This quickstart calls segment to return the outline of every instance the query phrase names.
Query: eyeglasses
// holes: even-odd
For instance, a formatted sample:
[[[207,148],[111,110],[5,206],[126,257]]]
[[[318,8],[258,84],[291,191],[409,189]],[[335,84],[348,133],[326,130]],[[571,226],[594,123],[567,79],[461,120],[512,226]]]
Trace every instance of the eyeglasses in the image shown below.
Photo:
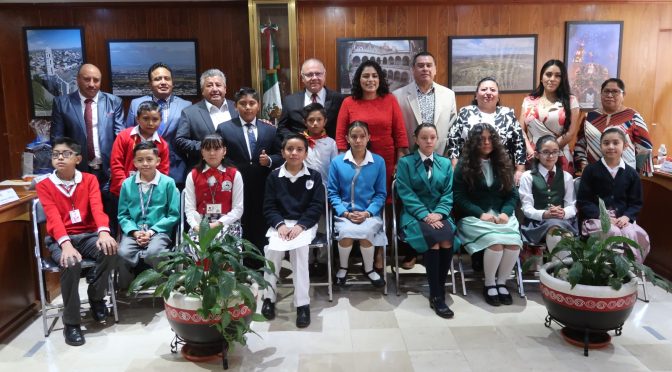
[[[312,78],[316,77],[319,78],[323,76],[324,76],[325,73],[323,72],[312,72],[310,73],[302,73],[301,75],[305,78]]]
[[[76,153],[72,151],[66,150],[67,151],[59,152],[55,151],[51,153],[51,158],[54,159],[59,159],[62,155],[64,159],[68,159],[72,157],[73,155],[77,155]]]
[[[615,89],[617,90],[603,90],[602,93],[603,96],[610,96],[615,97],[623,93],[623,90],[619,89]]]
[[[552,157],[556,157],[560,155],[560,151],[556,151],[550,152],[547,151],[543,151],[539,153],[544,157],[548,158]]]

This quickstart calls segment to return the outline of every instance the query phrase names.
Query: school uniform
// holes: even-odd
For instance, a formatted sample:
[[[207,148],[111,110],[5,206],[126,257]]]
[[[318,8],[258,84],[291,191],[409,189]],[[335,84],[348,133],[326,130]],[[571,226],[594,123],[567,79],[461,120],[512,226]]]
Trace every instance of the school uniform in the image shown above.
[[[206,165],[202,170],[194,168],[187,176],[185,187],[185,213],[187,222],[192,229],[199,225],[204,216],[208,218],[210,223],[217,221],[224,226],[222,231],[241,237],[243,233],[239,223],[244,210],[244,183],[241,175],[235,167],[225,167],[221,165],[214,169]]]
[[[283,224],[290,228],[296,225],[302,226],[304,230],[296,239],[303,238],[311,241],[315,238],[318,222],[324,208],[324,191],[320,173],[305,166],[296,175],[292,175],[287,171],[286,164],[271,172],[266,181],[266,192],[264,197],[263,212],[266,222],[270,227],[267,233],[267,237],[272,237]],[[293,273],[294,293],[294,305],[298,307],[310,304],[309,292],[308,245],[289,250]],[[264,298],[276,303],[276,285],[285,251],[274,245],[272,238],[265,250],[265,257],[273,262],[275,266],[275,275],[265,273],[264,277],[271,285],[264,291]]]
[[[157,256],[168,249],[172,244],[171,236],[174,228],[180,217],[180,196],[173,179],[157,171],[155,177],[149,182],[141,181],[139,172],[126,179],[122,185],[120,194],[118,218],[120,227],[123,233],[119,249],[119,254],[130,266],[134,267],[138,264],[141,254],[144,250],[144,259],[147,264],[155,266],[159,261]],[[149,243],[146,247],[139,246],[132,234],[136,231],[149,231],[152,236]]]
[[[37,194],[46,215],[48,236],[45,241],[51,253],[51,257],[56,263],[60,262],[62,251],[60,245],[69,240],[84,258],[96,259],[95,276],[88,288],[89,301],[102,302],[108,285],[107,281],[110,270],[114,268],[117,259],[117,255],[107,255],[97,248],[98,234],[103,231],[110,232],[108,216],[104,212],[100,189],[97,178],[91,174],[75,171],[74,182],[69,182],[59,179],[55,172],[38,182],[36,186]],[[60,274],[61,290],[64,306],[63,323],[67,325],[77,325],[81,324],[80,307],[80,299],[78,289],[82,264],[77,263],[66,267],[61,267]]]
[[[361,164],[357,165],[350,149],[346,152],[334,158],[330,166],[328,188],[328,196],[335,213],[334,222],[335,239],[351,238],[358,240],[367,240],[376,246],[383,246],[387,244],[387,238],[382,229],[384,223],[380,215],[387,196],[386,187],[386,172],[385,163],[382,157],[367,150],[365,157]],[[360,224],[355,224],[343,216],[345,212],[366,211],[372,216]]]
[[[612,224],[607,236],[624,236],[636,242],[641,247],[641,252],[637,249],[632,249],[638,261],[643,262],[650,250],[650,243],[648,235],[645,230],[636,224],[636,218],[643,205],[641,180],[636,170],[630,166],[625,164],[622,159],[617,167],[610,168],[602,158],[599,162],[589,164],[583,171],[577,198],[577,203],[582,219],[586,219],[582,223],[582,233],[586,235],[597,233],[601,231],[599,204],[599,199],[603,200],[611,217],[628,216],[630,224],[622,229]]]
[[[574,180],[571,174],[564,172],[560,166],[556,166],[552,173],[543,166],[539,166],[536,170],[524,172],[520,179],[519,192],[522,204],[522,210],[526,220],[520,231],[525,241],[532,244],[539,244],[545,241],[548,231],[554,227],[570,232],[575,235],[578,233],[576,221],[576,213],[574,189]],[[544,219],[543,214],[551,205],[563,207],[564,215],[563,219],[554,218]]]
[[[170,152],[168,143],[156,132],[150,137],[146,139],[141,136],[139,132],[139,126],[135,126],[124,130],[118,134],[113,144],[110,160],[111,171],[110,188],[110,192],[118,197],[119,195],[122,183],[130,176],[134,174],[137,170],[134,164],[134,147],[141,142],[152,142],[156,145],[160,161],[156,169],[163,174],[168,174],[170,166]]]

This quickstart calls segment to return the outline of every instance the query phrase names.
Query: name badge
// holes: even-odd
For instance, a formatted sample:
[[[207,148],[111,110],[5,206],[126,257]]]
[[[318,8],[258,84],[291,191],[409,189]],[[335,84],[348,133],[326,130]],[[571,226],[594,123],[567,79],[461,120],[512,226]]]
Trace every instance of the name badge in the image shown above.
[[[222,212],[222,205],[220,204],[206,204],[206,214],[221,214]]]
[[[307,190],[311,190],[312,189],[314,185],[314,181],[309,179],[310,180],[307,180],[305,185]]]
[[[223,181],[221,185],[221,191],[231,191],[232,189],[232,182],[227,180],[228,181]]]
[[[69,211],[70,215],[71,222],[72,224],[76,224],[82,222],[80,211],[77,209]]]

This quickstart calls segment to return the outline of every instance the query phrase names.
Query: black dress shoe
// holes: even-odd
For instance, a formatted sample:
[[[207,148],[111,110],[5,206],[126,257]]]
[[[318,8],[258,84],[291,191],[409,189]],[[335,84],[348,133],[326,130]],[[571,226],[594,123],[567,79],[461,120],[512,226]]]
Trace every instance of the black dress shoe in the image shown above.
[[[309,326],[311,321],[310,318],[310,310],[309,305],[302,305],[304,306],[297,307],[297,313],[296,326],[299,328],[304,328]]]
[[[512,297],[506,286],[507,285],[497,285],[499,302],[504,305],[509,305],[513,304]],[[501,288],[507,289],[508,294],[503,294],[498,290]]]
[[[104,322],[106,319],[108,314],[105,300],[96,301],[90,300],[91,311],[93,319],[97,322]]]
[[[379,279],[371,279],[370,274],[374,272],[374,270],[373,270],[366,272],[365,270],[364,273],[366,277],[370,281],[373,286],[377,288],[381,288],[385,286],[385,281],[379,273]]]
[[[273,320],[275,317],[275,303],[271,302],[271,300],[269,299],[264,299],[261,311],[261,314],[268,320]]]
[[[342,267],[339,269],[344,270],[345,270],[345,274],[342,278],[337,276],[335,276],[335,285],[339,286],[340,287],[345,287],[347,282],[348,269],[346,268],[342,268]]]
[[[435,313],[439,316],[443,318],[451,318],[454,316],[454,312],[447,306],[444,299],[439,297],[435,297],[430,299],[430,308],[434,309]]]
[[[499,297],[499,295],[497,294],[493,296],[489,295],[488,292],[491,288],[496,290],[498,288],[495,286],[485,286],[483,291],[484,297],[487,303],[492,306],[499,306],[501,305]]]
[[[65,324],[64,327],[64,336],[66,344],[73,346],[80,346],[85,343],[85,339],[82,333],[81,329],[79,325],[69,325]]]

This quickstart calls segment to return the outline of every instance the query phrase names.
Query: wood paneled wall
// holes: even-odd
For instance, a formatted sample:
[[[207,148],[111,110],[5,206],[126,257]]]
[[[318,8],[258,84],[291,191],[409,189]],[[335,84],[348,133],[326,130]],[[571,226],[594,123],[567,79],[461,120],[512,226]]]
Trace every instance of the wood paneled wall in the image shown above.
[[[672,118],[661,114],[672,105],[672,96],[669,92],[669,80],[665,85],[656,78],[657,61],[664,61],[669,75],[671,45],[660,46],[658,38],[670,39],[660,31],[672,28],[672,2],[660,2],[594,3],[573,1],[568,3],[540,1],[536,3],[504,0],[493,4],[458,5],[453,1],[424,3],[412,2],[394,3],[374,2],[337,5],[321,2],[300,2],[298,6],[299,62],[309,57],[316,57],[324,61],[327,67],[327,85],[336,88],[336,38],[345,37],[428,36],[428,50],[435,55],[438,68],[436,81],[444,85],[448,84],[448,37],[463,35],[489,35],[538,34],[537,69],[547,60],[555,58],[564,60],[565,21],[623,20],[624,24],[621,65],[621,78],[625,81],[627,90],[625,104],[638,110],[649,124],[656,148],[660,142],[672,146],[672,130],[664,130],[672,126]],[[519,109],[525,94],[502,94],[502,104]],[[469,103],[473,95],[458,95],[457,102],[460,107]],[[669,58],[657,57],[658,53],[665,53]],[[656,116],[654,110],[662,113]]]
[[[0,162],[0,179],[20,177],[20,155],[27,143],[35,138],[27,123],[31,119],[26,66],[25,45],[22,28],[28,26],[80,26],[84,27],[86,60],[100,67],[103,77],[102,90],[110,92],[107,39],[163,39],[190,38],[198,39],[198,62],[201,70],[214,67],[225,71],[230,98],[234,90],[241,86],[250,84],[250,56],[247,1],[231,2],[203,3],[198,2],[180,3],[131,3],[0,5],[0,92],[4,92],[0,97],[0,156],[10,160]],[[131,99],[124,99],[127,106]]]

